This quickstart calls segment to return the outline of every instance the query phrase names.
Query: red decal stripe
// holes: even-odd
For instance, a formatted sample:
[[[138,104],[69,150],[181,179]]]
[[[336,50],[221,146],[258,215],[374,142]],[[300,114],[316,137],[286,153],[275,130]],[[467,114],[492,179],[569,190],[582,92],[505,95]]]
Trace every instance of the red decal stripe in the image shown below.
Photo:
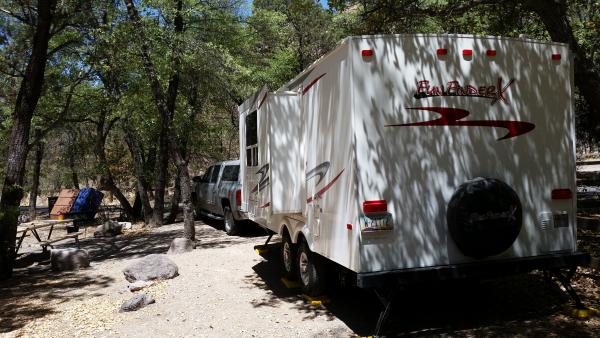
[[[468,126],[491,127],[499,127],[507,129],[508,133],[502,137],[498,139],[498,141],[518,136],[529,132],[535,128],[535,124],[527,122],[519,121],[495,120],[486,120],[458,121],[463,118],[471,114],[466,110],[456,108],[440,107],[419,107],[417,108],[406,108],[412,110],[424,110],[436,112],[442,116],[438,119],[427,121],[404,124],[394,124],[386,125],[386,127],[391,127],[396,126],[400,127],[405,126]]]
[[[269,202],[265,204],[264,205],[259,207],[259,208],[263,208],[270,207],[271,203],[272,202]]]
[[[326,191],[330,189],[339,178],[343,172],[344,170],[343,168],[342,171],[330,182],[324,187],[315,194],[314,197],[321,197]],[[312,196],[307,199],[307,203],[311,203],[313,201],[313,197]]]
[[[312,81],[303,89],[302,94],[302,95],[306,94],[311,87],[315,85],[317,81],[321,79],[327,73],[323,73]]]

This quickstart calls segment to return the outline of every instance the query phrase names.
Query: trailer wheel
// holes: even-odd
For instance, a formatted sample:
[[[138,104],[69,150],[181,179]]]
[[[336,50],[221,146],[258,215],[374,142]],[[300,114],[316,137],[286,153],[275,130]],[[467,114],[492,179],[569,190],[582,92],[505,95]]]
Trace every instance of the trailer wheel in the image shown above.
[[[508,185],[500,180],[489,178],[477,178],[461,185],[451,198],[447,211],[447,220],[450,234],[459,249],[464,255],[476,258],[480,258],[499,254],[508,249],[514,242],[520,233],[522,222],[522,207],[517,193]]]
[[[284,275],[288,278],[295,279],[297,276],[296,251],[297,251],[296,245],[292,243],[291,239],[287,231],[284,230],[282,237],[281,255],[284,271]]]
[[[301,286],[304,293],[310,296],[317,296],[323,294],[325,287],[325,282],[323,264],[317,255],[310,251],[308,245],[305,241],[301,241],[298,248],[297,263]]]
[[[223,207],[224,215],[224,228],[225,232],[229,235],[236,235],[239,231],[239,224],[235,220],[233,217],[233,214],[229,206],[225,206]]]

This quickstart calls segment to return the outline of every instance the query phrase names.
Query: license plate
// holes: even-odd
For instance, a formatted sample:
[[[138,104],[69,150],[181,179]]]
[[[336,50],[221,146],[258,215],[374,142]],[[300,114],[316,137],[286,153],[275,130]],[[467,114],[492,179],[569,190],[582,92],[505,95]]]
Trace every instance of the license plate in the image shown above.
[[[387,213],[389,214],[378,216],[366,216],[362,215],[360,218],[361,230],[363,232],[371,232],[391,230],[393,229],[392,223],[391,214]]]

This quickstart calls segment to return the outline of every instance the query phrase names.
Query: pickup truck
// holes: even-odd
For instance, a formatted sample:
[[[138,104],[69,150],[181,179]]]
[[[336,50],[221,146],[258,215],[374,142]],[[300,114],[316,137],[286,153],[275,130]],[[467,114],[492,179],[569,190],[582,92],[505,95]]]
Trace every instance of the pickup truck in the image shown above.
[[[223,219],[224,223],[224,229],[228,235],[234,235],[239,233],[242,222],[248,219],[246,214],[240,211],[241,197],[241,184],[239,180],[239,174],[240,164],[239,160],[218,162],[209,167],[202,176],[197,176],[193,178],[193,187],[194,203],[197,215],[204,215],[216,219]]]

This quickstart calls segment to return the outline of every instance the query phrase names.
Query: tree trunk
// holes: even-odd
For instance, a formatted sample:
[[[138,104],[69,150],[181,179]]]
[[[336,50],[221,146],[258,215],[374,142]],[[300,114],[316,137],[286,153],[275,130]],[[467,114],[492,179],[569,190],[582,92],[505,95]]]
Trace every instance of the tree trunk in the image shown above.
[[[141,199],[144,222],[147,225],[151,225],[152,219],[152,208],[150,204],[150,200],[148,194],[148,185],[144,168],[142,152],[136,137],[130,129],[124,128],[125,135],[125,139],[132,156],[135,174],[137,179],[137,190]]]
[[[29,213],[32,220],[36,219],[36,214],[37,198],[39,190],[39,180],[42,160],[43,158],[44,144],[40,139],[36,146],[34,167],[32,174],[32,182],[30,194],[29,199]],[[35,131],[35,138],[37,139],[41,138],[41,132],[38,128]]]
[[[597,131],[600,127],[600,73],[594,70],[594,65],[592,61],[578,43],[575,37],[567,15],[567,5],[565,0],[527,0],[526,4],[540,17],[553,41],[558,42],[567,43],[574,54],[574,78],[575,84],[584,98],[588,105],[594,125],[591,129]]]
[[[181,175],[180,170],[178,169],[175,176],[174,181],[174,189],[173,193],[171,197],[170,207],[170,211],[168,217],[166,221],[167,224],[174,223],[179,212],[179,203],[181,199],[181,183],[180,185]]]
[[[162,123],[168,123],[171,117],[171,113],[167,104],[172,100],[168,100],[158,79],[156,70],[150,56],[150,48],[146,39],[140,19],[132,0],[124,0],[130,19],[134,25],[139,41],[146,74],[149,80],[155,103]],[[178,145],[176,137],[173,129],[169,129],[168,146],[177,166],[178,170],[181,170],[181,183],[182,201],[184,205],[184,234],[187,239],[195,240],[195,228],[193,216],[193,207],[191,201],[191,189],[189,173],[187,164]],[[178,17],[181,11],[182,1],[178,0]],[[175,74],[179,73],[179,67],[175,67]],[[168,90],[176,95],[177,90]],[[175,61],[175,66],[179,63]]]
[[[169,126],[168,119],[164,120],[161,115],[161,128],[159,138],[159,145],[156,171],[158,172],[155,184],[154,197],[153,222],[153,226],[159,226],[163,224],[164,204],[165,190],[168,173],[168,163],[169,159],[168,148],[168,140]]]
[[[13,115],[13,122],[8,147],[3,187],[0,202],[0,280],[11,278],[14,264],[14,253],[17,223],[20,202],[23,196],[22,186],[28,149],[29,134],[32,116],[41,94],[47,58],[48,43],[50,38],[50,31],[52,16],[56,6],[56,0],[38,0],[37,6],[38,14],[31,52],[25,73],[20,86]]]
[[[102,177],[102,185],[116,197],[128,218],[133,219],[133,208],[125,196],[116,185],[113,178],[112,173],[109,167],[108,162],[106,157],[105,146],[106,139],[108,135],[108,130],[105,130],[105,126],[106,112],[101,110],[98,122],[96,126],[96,130],[95,151]]]
[[[71,173],[72,185],[74,189],[79,189],[79,185],[78,176],[76,169],[75,161],[74,156],[70,156],[69,161],[69,166]]]

